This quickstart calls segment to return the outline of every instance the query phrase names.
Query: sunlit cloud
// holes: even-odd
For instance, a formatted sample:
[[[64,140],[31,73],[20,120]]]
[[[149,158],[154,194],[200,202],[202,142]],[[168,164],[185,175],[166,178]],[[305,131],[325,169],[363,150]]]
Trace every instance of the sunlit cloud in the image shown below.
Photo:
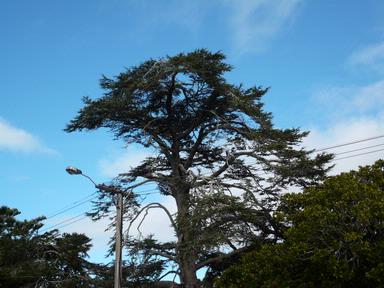
[[[273,38],[293,19],[301,1],[299,0],[278,0],[274,1],[262,0],[228,0],[227,3],[229,3],[233,12],[230,20],[230,24],[232,32],[234,49],[240,54],[248,52],[259,52],[265,49]]]
[[[136,148],[127,148],[124,152],[116,154],[114,152],[113,155],[108,155],[104,158],[99,161],[99,167],[101,175],[108,177],[115,177],[119,174],[128,172],[131,168],[136,166],[140,164],[145,158],[151,155],[149,151],[143,148],[135,147]]]
[[[26,131],[20,128],[15,127],[3,119],[0,118],[0,150],[7,151],[29,153],[57,154],[57,152],[50,148],[44,145],[37,137]]]
[[[363,85],[357,85],[353,84],[349,85],[330,87],[326,87],[314,93],[314,102],[312,106],[317,108],[321,113],[326,124],[321,127],[310,127],[311,133],[304,143],[311,148],[319,148],[352,142],[363,139],[384,135],[384,80],[379,80]],[[332,174],[348,171],[352,169],[356,169],[360,166],[373,164],[377,159],[384,159],[384,137],[350,145],[344,146],[327,151],[336,154],[334,163],[335,165]],[[357,69],[378,67],[377,63],[384,60],[384,43],[369,46],[354,53],[347,59],[347,64],[356,66]]]
[[[377,136],[384,135],[384,114],[378,117],[372,117],[350,118],[336,122],[324,129],[320,129],[316,127],[312,127],[310,135],[305,139],[304,144],[307,148],[316,149],[320,149],[332,146],[354,142],[358,140],[368,139]],[[347,172],[360,166],[373,164],[377,159],[384,159],[384,138],[378,138],[365,141],[328,150],[326,152],[335,154],[334,168],[332,169],[331,174],[337,174],[341,172]]]
[[[345,116],[355,117],[358,115],[365,115],[368,113],[380,114],[384,109],[384,80],[380,80],[366,85],[357,86],[357,85],[331,87],[322,88],[314,94],[314,99],[316,103],[316,107],[319,109],[323,109],[328,113],[325,115],[331,115],[335,117],[347,117]]]
[[[358,67],[364,66],[368,68],[372,68],[379,71],[384,72],[384,42],[380,42],[378,43],[372,44],[352,53],[348,60],[348,64],[355,66],[360,66]]]

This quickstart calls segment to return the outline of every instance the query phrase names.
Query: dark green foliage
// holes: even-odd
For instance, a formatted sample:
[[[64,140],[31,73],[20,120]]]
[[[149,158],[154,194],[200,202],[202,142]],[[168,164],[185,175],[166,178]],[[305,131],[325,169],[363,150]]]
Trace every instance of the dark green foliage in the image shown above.
[[[358,288],[384,287],[384,161],[380,160],[371,166],[362,167],[357,171],[346,173],[327,179],[322,185],[306,189],[303,193],[286,195],[283,199],[276,217],[290,226],[285,232],[285,241],[279,244],[265,245],[244,257],[239,264],[227,270],[218,282],[217,287],[322,287]]]
[[[90,246],[90,239],[84,235],[75,233],[69,234],[58,235],[56,231],[50,231],[43,234],[38,234],[38,229],[42,227],[41,221],[45,218],[42,217],[31,220],[18,221],[15,217],[21,213],[17,210],[2,206],[0,209],[0,287],[7,287],[11,288],[18,287],[89,287],[90,279],[88,275],[91,264],[85,260]]]
[[[118,178],[120,185],[130,186],[134,181],[156,181],[162,194],[173,198],[177,207],[177,214],[169,215],[177,239],[170,247],[168,242],[159,250],[159,246],[145,246],[140,253],[151,255],[155,262],[158,258],[178,267],[182,283],[189,287],[199,286],[195,273],[200,268],[216,265],[249,247],[253,242],[262,239],[280,239],[280,226],[271,216],[280,194],[288,185],[310,186],[323,179],[327,170],[325,166],[332,157],[326,154],[314,155],[298,146],[307,133],[294,129],[278,129],[273,126],[271,114],[264,111],[261,99],[268,89],[257,87],[245,88],[241,85],[230,85],[223,76],[231,70],[222,53],[212,53],[206,50],[197,50],[193,52],[157,60],[150,60],[131,68],[112,79],[103,76],[101,86],[106,93],[99,99],[84,98],[84,106],[66,128],[68,132],[106,128],[112,131],[115,138],[153,148],[157,155],[146,158],[143,162]],[[153,208],[167,209],[157,205],[138,210],[144,214]],[[126,219],[136,219],[132,212],[127,211]],[[96,207],[102,210],[105,205]],[[138,248],[143,246],[136,242]]]

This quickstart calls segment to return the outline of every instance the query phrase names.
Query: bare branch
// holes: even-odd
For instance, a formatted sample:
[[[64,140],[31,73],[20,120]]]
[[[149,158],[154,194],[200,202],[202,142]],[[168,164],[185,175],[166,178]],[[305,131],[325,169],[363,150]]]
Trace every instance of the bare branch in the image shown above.
[[[181,274],[177,271],[172,270],[170,271],[169,271],[160,277],[159,280],[160,280],[167,276],[167,275],[174,274],[178,275]]]
[[[229,153],[229,157],[228,157],[226,162],[215,172],[211,174],[208,178],[215,178],[219,176],[229,168],[232,163],[236,160],[236,157],[234,155],[230,154]]]
[[[172,217],[172,215],[166,207],[161,204],[157,202],[153,202],[143,207],[131,221],[130,221],[126,234],[129,235],[129,232],[132,225],[136,219],[140,216],[143,211],[147,211],[147,209],[150,209],[159,208],[163,210],[165,212],[169,219],[173,228],[176,230],[176,224]],[[140,226],[142,222],[147,214],[146,212],[146,214],[143,219],[142,221],[141,219]]]
[[[199,129],[199,133],[197,138],[193,146],[192,147],[190,154],[187,159],[185,164],[185,168],[188,169],[191,165],[193,161],[193,159],[196,153],[204,138],[205,133],[204,132],[204,127],[202,127]]]
[[[156,182],[156,180],[154,179],[147,179],[141,182],[127,187],[126,189],[128,190],[133,189],[142,185],[149,182]],[[119,174],[119,176],[121,175],[125,175],[123,174]]]
[[[170,152],[171,148],[168,146],[167,145],[154,131],[151,131],[151,136],[152,134],[153,139],[159,146],[161,150],[164,154],[169,162],[171,163],[172,161],[172,157]]]
[[[241,253],[250,248],[248,247],[243,247],[226,254],[223,254],[219,256],[211,258],[201,262],[196,265],[196,270],[198,270],[212,263],[221,261],[225,259]]]
[[[234,250],[235,250],[239,249],[228,239],[226,239],[226,243]]]
[[[164,257],[170,260],[175,262],[177,261],[176,257],[168,253],[162,251],[154,250],[150,250],[148,253],[152,255],[156,255]]]

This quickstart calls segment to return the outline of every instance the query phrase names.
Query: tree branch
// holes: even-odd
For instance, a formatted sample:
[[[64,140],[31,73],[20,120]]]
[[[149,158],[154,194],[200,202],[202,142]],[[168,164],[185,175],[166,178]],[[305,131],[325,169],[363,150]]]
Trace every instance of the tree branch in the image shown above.
[[[172,255],[162,251],[154,250],[150,250],[148,253],[151,255],[156,255],[164,257],[170,260],[175,262],[177,261],[176,257]]]
[[[129,235],[129,232],[132,225],[135,220],[140,216],[142,212],[147,210],[148,209],[159,208],[163,210],[167,215],[171,223],[172,227],[176,230],[176,224],[172,217],[172,215],[166,207],[159,203],[155,202],[153,202],[143,207],[131,221],[130,221],[126,234]],[[140,223],[141,226],[143,219]]]
[[[225,259],[241,253],[246,251],[250,248],[248,247],[244,247],[233,251],[227,254],[223,254],[219,256],[214,257],[201,262],[197,264],[196,265],[196,270],[198,270],[210,264],[215,262],[219,262]]]
[[[191,149],[191,151],[185,163],[184,167],[188,170],[192,164],[193,160],[194,157],[196,153],[204,138],[205,133],[204,132],[204,127],[202,127],[199,129],[199,133],[195,143],[194,144]]]
[[[170,271],[169,271],[163,275],[159,277],[161,278],[157,279],[160,280],[167,276],[167,275],[174,274],[179,275],[181,274],[177,271],[172,270]]]
[[[156,180],[152,179],[148,179],[146,180],[145,180],[139,183],[129,186],[125,189],[129,190],[127,189],[133,189],[142,185],[149,182],[157,182]],[[119,176],[122,175],[124,175],[124,172],[123,174],[119,174]]]

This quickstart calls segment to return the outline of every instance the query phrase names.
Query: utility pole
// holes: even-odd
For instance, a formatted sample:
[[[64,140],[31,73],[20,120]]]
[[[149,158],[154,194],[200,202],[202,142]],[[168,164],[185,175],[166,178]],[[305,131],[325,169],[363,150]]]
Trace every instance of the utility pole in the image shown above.
[[[122,237],[123,215],[124,199],[123,199],[125,191],[122,190],[115,187],[103,184],[96,184],[92,179],[92,178],[82,173],[80,169],[70,166],[65,169],[71,175],[80,175],[87,178],[94,184],[95,188],[106,193],[114,194],[117,196],[116,211],[116,219],[115,224],[116,228],[115,241],[115,263],[114,284],[114,288],[121,288],[122,274]]]
[[[121,288],[122,270],[122,231],[123,209],[123,193],[121,192],[117,194],[116,216],[116,220],[115,253],[115,267],[114,288]]]

